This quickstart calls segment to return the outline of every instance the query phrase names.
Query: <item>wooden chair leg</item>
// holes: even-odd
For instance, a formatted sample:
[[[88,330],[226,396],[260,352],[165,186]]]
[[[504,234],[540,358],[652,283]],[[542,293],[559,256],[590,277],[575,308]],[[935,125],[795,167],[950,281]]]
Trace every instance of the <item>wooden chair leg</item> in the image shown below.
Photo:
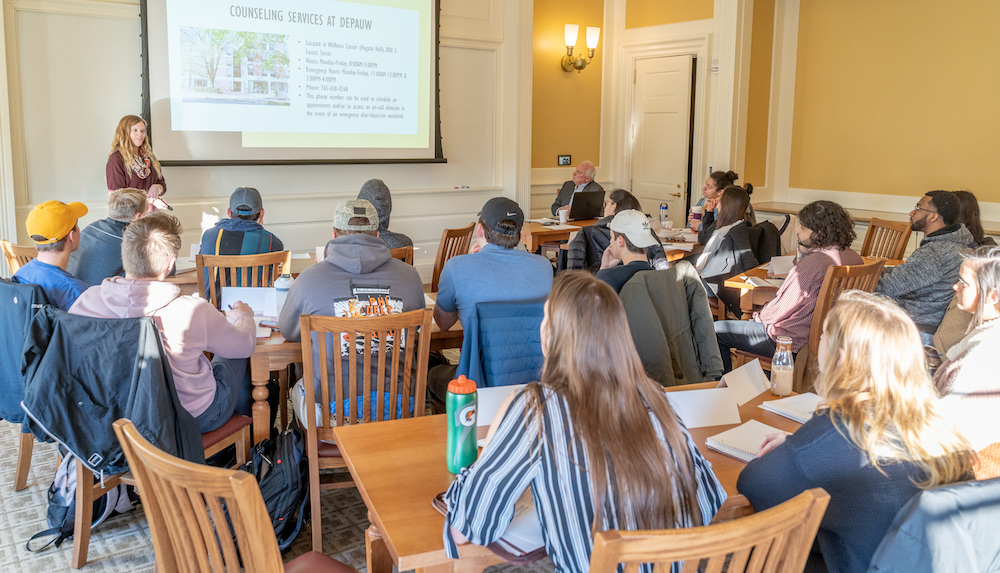
[[[34,442],[34,436],[30,433],[21,433],[15,478],[14,491],[20,491],[26,488],[27,484],[27,477],[29,472]]]
[[[323,554],[322,523],[321,505],[320,494],[320,484],[319,467],[310,460],[308,471],[309,471],[309,478],[311,513],[311,522],[313,550]],[[311,448],[318,448],[318,444],[313,444]],[[318,460],[318,456],[313,456],[313,458]]]
[[[278,379],[279,385],[279,395],[278,406],[280,418],[281,432],[288,428],[287,410],[288,394],[289,369],[293,367],[291,365],[280,371]]]
[[[235,443],[236,457],[236,463],[237,469],[241,467],[246,463],[250,456],[250,452],[252,440],[250,426],[247,426],[241,429]]]
[[[90,526],[93,519],[93,504],[95,497],[95,487],[93,474],[77,458],[76,465],[77,485],[75,499],[75,519],[73,541],[73,550],[71,568],[78,569],[86,565],[88,553],[91,530]]]

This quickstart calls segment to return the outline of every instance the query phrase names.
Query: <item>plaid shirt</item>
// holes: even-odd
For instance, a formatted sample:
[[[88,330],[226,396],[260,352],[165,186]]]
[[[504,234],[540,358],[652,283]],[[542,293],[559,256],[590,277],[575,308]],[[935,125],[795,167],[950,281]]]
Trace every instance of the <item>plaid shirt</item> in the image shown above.
[[[851,249],[841,250],[834,248],[812,250],[799,258],[778,291],[776,297],[754,316],[755,321],[765,324],[769,337],[775,340],[780,336],[789,336],[792,340],[791,350],[796,353],[808,343],[811,324],[816,301],[828,268],[837,265],[855,265],[862,264],[863,260],[859,254]]]

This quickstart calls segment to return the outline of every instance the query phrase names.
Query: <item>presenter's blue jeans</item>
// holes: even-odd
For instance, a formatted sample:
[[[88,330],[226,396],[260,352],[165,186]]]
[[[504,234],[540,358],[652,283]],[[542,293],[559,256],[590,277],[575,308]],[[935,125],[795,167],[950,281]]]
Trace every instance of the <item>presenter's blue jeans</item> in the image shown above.
[[[724,366],[724,373],[732,370],[731,348],[769,357],[773,356],[777,348],[776,342],[769,337],[764,324],[751,320],[727,320],[714,322],[714,324],[721,356]]]

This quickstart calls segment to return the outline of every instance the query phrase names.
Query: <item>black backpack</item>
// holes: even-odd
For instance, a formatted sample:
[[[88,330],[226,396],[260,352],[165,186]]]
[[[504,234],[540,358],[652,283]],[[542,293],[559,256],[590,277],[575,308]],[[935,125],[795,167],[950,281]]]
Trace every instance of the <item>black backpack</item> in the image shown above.
[[[250,460],[240,468],[256,478],[282,554],[288,550],[302,529],[309,505],[308,459],[306,455],[303,436],[298,430],[293,428],[278,435],[274,442],[267,438],[253,447]]]

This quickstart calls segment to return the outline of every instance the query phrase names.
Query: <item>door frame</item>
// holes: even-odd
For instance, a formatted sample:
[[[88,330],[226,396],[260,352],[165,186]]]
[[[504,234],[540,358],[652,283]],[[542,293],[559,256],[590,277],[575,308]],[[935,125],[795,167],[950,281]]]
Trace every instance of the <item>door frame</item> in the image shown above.
[[[617,101],[622,102],[614,118],[619,128],[611,130],[617,136],[612,148],[614,170],[613,179],[621,187],[628,187],[625,183],[630,179],[632,164],[632,147],[631,118],[633,113],[635,82],[628,79],[634,79],[636,60],[681,55],[690,55],[694,57],[695,80],[692,86],[694,104],[691,111],[693,119],[693,131],[691,135],[691,161],[692,171],[688,178],[696,178],[694,174],[703,172],[706,167],[704,150],[707,133],[705,97],[707,86],[710,34],[705,33],[669,38],[636,41],[621,44],[618,60],[618,69],[624,72],[619,74]],[[692,183],[689,179],[686,192],[690,201]]]

